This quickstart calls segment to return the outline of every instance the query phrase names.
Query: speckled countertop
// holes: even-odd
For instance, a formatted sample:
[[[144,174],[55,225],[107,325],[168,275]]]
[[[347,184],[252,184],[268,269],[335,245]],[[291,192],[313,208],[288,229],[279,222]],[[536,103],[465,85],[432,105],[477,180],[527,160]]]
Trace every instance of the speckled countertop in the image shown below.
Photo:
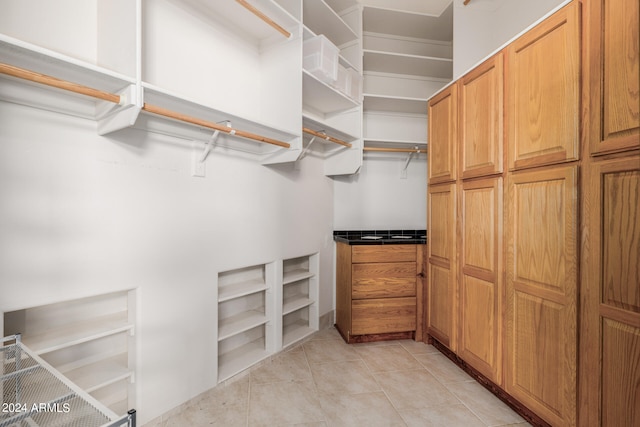
[[[396,244],[427,244],[427,234],[426,230],[341,230],[339,231],[334,231],[334,241],[352,245],[373,245]]]

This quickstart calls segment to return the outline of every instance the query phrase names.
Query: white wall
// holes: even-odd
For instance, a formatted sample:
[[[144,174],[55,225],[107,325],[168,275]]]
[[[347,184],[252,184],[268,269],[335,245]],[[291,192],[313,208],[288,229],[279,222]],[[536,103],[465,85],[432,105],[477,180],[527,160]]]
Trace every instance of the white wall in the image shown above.
[[[426,199],[427,183],[426,154],[414,155],[407,169],[407,179],[401,179],[401,172],[405,165],[407,157],[407,153],[378,153],[366,152],[362,167],[357,175],[335,177],[334,182],[334,224],[336,230],[407,229],[426,229]]]
[[[319,314],[324,314],[333,309],[333,181],[323,175],[323,161],[308,155],[295,170],[293,165],[266,167],[237,155],[225,155],[214,150],[207,160],[207,178],[190,177],[191,142],[132,129],[108,138],[97,136],[95,122],[0,101],[0,305],[3,312],[126,289],[137,289],[140,313],[136,331],[140,346],[137,380],[140,422],[146,421],[216,385],[214,327],[217,314],[213,285],[217,272],[317,252],[321,262]]]
[[[472,67],[515,36],[566,0],[472,0],[466,7],[462,1],[454,3],[454,50],[453,54],[454,80],[461,76]]]

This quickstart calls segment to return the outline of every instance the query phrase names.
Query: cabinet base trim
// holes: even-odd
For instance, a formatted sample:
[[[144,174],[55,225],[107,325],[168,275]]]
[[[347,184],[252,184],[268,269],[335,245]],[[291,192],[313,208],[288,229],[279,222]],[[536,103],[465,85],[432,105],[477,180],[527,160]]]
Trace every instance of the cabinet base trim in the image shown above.
[[[348,335],[344,333],[336,323],[335,327],[338,331],[345,342],[349,344],[356,343],[362,343],[382,341],[392,340],[415,339],[415,331],[399,332],[377,334],[355,335]]]
[[[549,427],[552,426],[497,385],[483,375],[467,363],[435,338],[429,335],[427,341],[448,358],[472,377],[478,382],[521,416],[534,427]]]

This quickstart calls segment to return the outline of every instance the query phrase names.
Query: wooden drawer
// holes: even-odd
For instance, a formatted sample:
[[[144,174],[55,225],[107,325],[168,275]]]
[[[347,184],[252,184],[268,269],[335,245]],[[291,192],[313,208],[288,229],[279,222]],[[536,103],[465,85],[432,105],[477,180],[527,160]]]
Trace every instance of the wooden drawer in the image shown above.
[[[398,245],[356,245],[352,246],[352,263],[367,263],[382,262],[386,263],[393,262],[416,262],[416,245],[408,244],[400,244]]]
[[[416,327],[416,297],[405,297],[403,298],[369,299],[352,301],[352,328],[351,335],[375,334],[396,332],[415,331]]]
[[[415,262],[404,262],[400,263],[370,263],[354,264],[352,267],[352,299],[384,298],[393,297],[407,297],[416,295],[416,282],[417,268]]]

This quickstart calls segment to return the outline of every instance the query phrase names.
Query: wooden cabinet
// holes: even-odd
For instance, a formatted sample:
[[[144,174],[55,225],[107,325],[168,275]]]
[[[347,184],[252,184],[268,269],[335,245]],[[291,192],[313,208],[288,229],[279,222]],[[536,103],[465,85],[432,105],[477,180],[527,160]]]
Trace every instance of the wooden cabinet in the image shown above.
[[[513,42],[506,48],[507,62],[506,85],[506,123],[508,146],[508,167],[512,170],[579,159],[580,103],[580,26],[579,2],[574,1]]]
[[[428,148],[429,152],[428,159],[428,178],[430,184],[454,181],[457,176],[457,104],[457,84],[452,84],[430,100],[428,107],[429,126],[428,135],[428,139],[429,143]]]
[[[337,247],[336,326],[347,342],[369,341],[388,338],[413,338],[422,334],[418,319],[422,317],[418,312],[418,301],[423,295],[418,285],[418,278],[422,270],[422,245],[403,244],[397,245],[350,245],[338,242]]]
[[[640,157],[637,152],[631,156],[598,162],[592,165],[588,183],[590,208],[588,213],[589,243],[582,282],[583,306],[583,333],[581,374],[588,378],[588,386],[582,387],[581,414],[590,424],[603,426],[636,425],[640,422],[640,411],[637,404],[639,398],[640,370],[638,364],[640,360]]]
[[[503,191],[502,176],[485,179],[463,182],[460,194],[460,249],[458,305],[459,309],[458,346],[458,354],[468,363],[485,376],[497,384],[501,384],[502,372],[502,350],[503,318],[502,313],[503,299],[502,246],[503,212],[502,201]]]
[[[427,225],[429,232],[428,259],[427,332],[452,350],[456,348],[455,330],[457,279],[456,250],[456,183],[431,185],[428,190],[428,212]]]
[[[501,173],[503,169],[503,54],[499,53],[461,78],[459,85],[459,110],[458,124],[460,143],[460,177],[464,179]]]
[[[594,0],[589,2],[586,12],[588,29],[585,41],[588,48],[588,61],[585,72],[588,76],[589,90],[585,91],[584,101],[588,108],[590,132],[589,139],[591,153],[598,154],[640,147],[640,90],[639,14],[639,4],[637,0]]]
[[[507,321],[506,347],[507,359],[505,377],[505,390],[552,425],[576,425],[577,271],[577,166],[564,166],[558,168],[512,173],[508,179],[507,219],[506,223],[507,251],[506,311]]]

